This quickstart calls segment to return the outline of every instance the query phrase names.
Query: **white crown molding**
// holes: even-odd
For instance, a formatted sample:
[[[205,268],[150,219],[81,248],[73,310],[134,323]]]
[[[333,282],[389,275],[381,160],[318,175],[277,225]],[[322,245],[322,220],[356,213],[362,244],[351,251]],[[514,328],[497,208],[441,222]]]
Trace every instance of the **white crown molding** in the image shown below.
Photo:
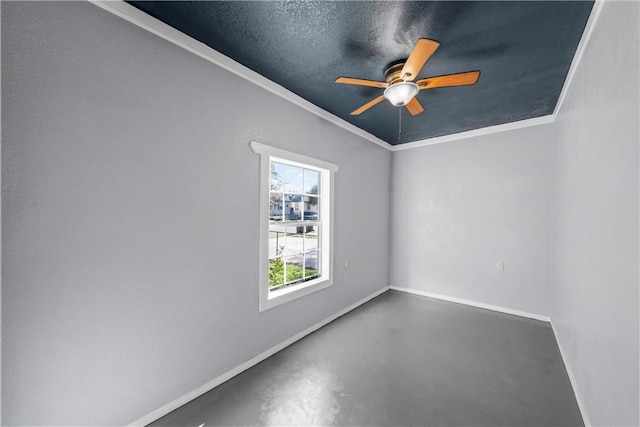
[[[320,108],[301,97],[217,51],[138,9],[122,0],[87,0],[93,4],[190,52],[241,77],[270,92],[283,98],[304,109],[357,135],[386,149],[391,149],[392,145],[334,115]]]
[[[604,3],[609,0],[595,0],[595,2],[577,48],[558,100],[552,114],[550,115],[492,126],[454,134],[431,138],[393,146],[389,149],[392,151],[398,151],[426,146],[441,143],[455,141],[478,136],[486,135],[529,127],[542,125],[554,122],[562,106],[573,79],[594,29]]]
[[[263,88],[352,133],[391,151],[397,151],[421,147],[429,145],[460,140],[473,137],[546,124],[554,122],[561,108],[578,66],[588,43],[605,0],[596,0],[575,54],[553,114],[545,116],[478,129],[396,145],[392,145],[338,117],[320,108],[292,92],[215,50],[121,0],[87,0],[93,4],[190,52]]]
[[[555,120],[555,116],[551,115],[545,116],[497,125],[458,133],[411,142],[398,145],[391,147],[390,151],[398,151],[416,148],[436,144],[460,140],[507,131],[551,123]]]
[[[603,6],[605,0],[595,0],[592,10],[575,53],[572,63],[568,72],[560,95],[555,107],[553,114],[554,119],[560,111],[567,93],[572,82],[577,69],[593,32]]]

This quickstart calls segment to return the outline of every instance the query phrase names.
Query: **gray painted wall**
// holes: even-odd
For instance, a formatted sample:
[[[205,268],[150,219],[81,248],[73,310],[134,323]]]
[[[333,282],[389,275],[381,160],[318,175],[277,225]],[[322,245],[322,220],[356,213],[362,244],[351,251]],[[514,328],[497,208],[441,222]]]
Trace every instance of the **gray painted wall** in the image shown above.
[[[562,345],[575,376],[592,425],[639,425],[639,304],[639,149],[640,135],[639,40],[640,4],[636,2],[604,2],[603,9],[562,108],[555,123],[555,193],[554,258],[552,296],[552,316]]]
[[[465,299],[541,315],[549,315],[548,289],[551,271],[552,130],[550,124],[536,127],[394,152],[393,161],[391,249],[391,285]],[[504,261],[505,271],[496,270],[496,261]]]
[[[563,105],[554,124],[393,153],[392,168],[391,284],[551,316],[592,425],[639,425],[639,398],[639,138],[639,2],[604,2],[602,12]],[[505,260],[505,273],[497,272],[493,264],[499,259]]]
[[[86,2],[11,2],[2,4],[2,233],[3,423],[24,425],[125,424],[147,414],[338,311],[388,285],[390,152],[331,124],[294,105]],[[248,148],[251,139],[340,164],[335,183],[335,286],[265,312],[258,313],[258,157]]]
[[[393,153],[393,200],[389,195],[391,156],[388,152],[87,3],[2,3],[2,349],[3,423],[8,424],[124,424],[150,412],[389,283],[389,244],[391,243],[391,284],[552,316],[593,424],[638,424],[638,3],[607,2],[562,110],[554,124]],[[336,180],[336,284],[331,288],[261,314],[257,310],[257,198],[258,158],[247,147],[251,138],[340,164]],[[497,259],[505,262],[504,273],[494,269]],[[387,205],[394,206],[390,222]]]

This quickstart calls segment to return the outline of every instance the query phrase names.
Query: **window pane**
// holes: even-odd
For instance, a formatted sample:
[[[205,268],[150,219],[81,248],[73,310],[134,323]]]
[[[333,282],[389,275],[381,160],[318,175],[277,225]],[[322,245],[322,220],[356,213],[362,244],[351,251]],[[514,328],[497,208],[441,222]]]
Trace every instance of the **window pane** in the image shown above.
[[[289,165],[284,165],[285,189],[284,191],[288,193],[295,193],[299,194],[302,193],[303,175],[303,168]]]
[[[304,193],[313,194],[319,194],[319,173],[320,172],[306,169],[304,171]]]
[[[269,260],[269,288],[270,288],[284,284],[284,263],[281,257]]]
[[[271,224],[269,228],[269,258],[273,258],[277,256],[282,256],[296,253],[303,252],[304,242],[303,227],[288,227],[278,224]]]
[[[320,267],[318,261],[318,251],[313,251],[305,253],[304,260],[305,271],[304,275],[306,279],[312,277],[319,275],[319,269]]]
[[[270,182],[270,191],[280,192],[283,190],[284,180],[284,172],[283,174],[284,165],[281,163],[271,161]]]
[[[297,221],[301,219],[303,204],[304,206],[302,195],[298,194],[284,194],[284,212],[285,220],[293,221]]]
[[[289,283],[297,281],[303,279],[303,263],[305,259],[302,254],[291,256],[285,258],[286,279],[285,283]]]
[[[282,226],[276,225],[270,225],[269,230],[269,259],[282,255],[285,248],[286,238],[286,228]]]
[[[308,196],[303,196],[304,205],[303,218],[304,220],[317,221],[319,220],[319,213],[318,215],[319,207],[319,201],[318,197]]]
[[[304,226],[299,226],[297,227],[291,227],[287,228],[287,241],[286,254],[302,253],[304,250]]]
[[[318,249],[318,226],[307,226],[305,231],[304,238],[304,251],[314,250]]]
[[[270,204],[269,209],[270,221],[282,221],[283,217],[283,204],[282,195],[277,193],[270,193]]]

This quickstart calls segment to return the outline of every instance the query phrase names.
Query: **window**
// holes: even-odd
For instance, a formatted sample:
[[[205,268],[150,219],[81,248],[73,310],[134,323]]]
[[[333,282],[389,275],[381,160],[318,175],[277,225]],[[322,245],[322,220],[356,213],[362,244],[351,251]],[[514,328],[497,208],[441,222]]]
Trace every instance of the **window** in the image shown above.
[[[337,165],[255,142],[251,142],[251,149],[261,156],[260,171],[260,274],[259,282],[260,311],[273,307],[332,285],[332,217],[333,173],[338,169]]]

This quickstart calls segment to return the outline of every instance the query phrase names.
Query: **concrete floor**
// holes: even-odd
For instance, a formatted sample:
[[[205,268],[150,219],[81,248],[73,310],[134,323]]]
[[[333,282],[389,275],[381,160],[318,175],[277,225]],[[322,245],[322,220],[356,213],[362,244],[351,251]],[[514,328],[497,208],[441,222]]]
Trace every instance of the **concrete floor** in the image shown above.
[[[291,425],[442,426],[571,426],[584,425],[551,328],[547,323],[394,291],[383,294],[152,424],[160,426],[198,425]]]

